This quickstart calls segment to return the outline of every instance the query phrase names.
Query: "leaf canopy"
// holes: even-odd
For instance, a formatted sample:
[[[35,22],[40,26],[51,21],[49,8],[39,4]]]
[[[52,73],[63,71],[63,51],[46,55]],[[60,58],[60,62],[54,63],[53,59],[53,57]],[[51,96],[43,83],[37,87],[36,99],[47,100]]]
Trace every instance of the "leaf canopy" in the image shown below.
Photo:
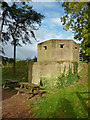
[[[3,15],[2,30],[2,42],[7,43],[8,43],[9,39],[10,40],[12,45],[13,44],[15,39],[16,41],[16,45],[20,45],[21,47],[21,42],[25,44],[30,43],[32,43],[32,39],[33,37],[36,41],[36,38],[34,32],[35,30],[39,30],[38,29],[41,24],[41,21],[44,17],[44,15],[42,15],[33,10],[33,7],[28,4],[20,2],[21,3],[14,2],[10,7],[6,2],[2,2]]]
[[[90,48],[87,46],[90,46],[89,35],[90,37],[89,28],[90,30],[89,26],[90,16],[89,10],[90,12],[90,2],[64,2],[62,5],[63,8],[64,6],[65,15],[61,17],[61,21],[63,25],[64,30],[67,30],[65,31],[69,30],[73,32],[74,34],[74,39],[81,41],[81,45],[80,43],[81,49],[81,53],[85,53],[85,56],[89,56],[89,54]]]

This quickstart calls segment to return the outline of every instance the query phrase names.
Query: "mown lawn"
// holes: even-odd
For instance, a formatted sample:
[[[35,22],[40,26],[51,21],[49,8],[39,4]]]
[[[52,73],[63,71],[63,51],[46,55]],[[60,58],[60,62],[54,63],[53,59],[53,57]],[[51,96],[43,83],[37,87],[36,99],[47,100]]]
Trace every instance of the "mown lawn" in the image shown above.
[[[88,91],[87,82],[86,84],[80,85],[75,85],[74,87],[66,88],[59,90],[61,89],[46,89],[47,91],[47,93],[44,93],[42,97],[36,98],[35,98],[31,101],[29,103],[30,107],[32,108],[35,115],[39,118],[87,118],[88,116],[88,99],[89,101],[88,94],[89,94]]]

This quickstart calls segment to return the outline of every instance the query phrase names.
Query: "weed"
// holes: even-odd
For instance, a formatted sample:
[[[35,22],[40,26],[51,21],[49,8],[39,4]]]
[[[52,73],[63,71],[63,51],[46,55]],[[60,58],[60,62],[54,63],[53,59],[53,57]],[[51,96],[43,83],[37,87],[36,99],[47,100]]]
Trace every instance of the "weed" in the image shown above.
[[[77,72],[77,65],[75,62],[76,67],[75,68],[75,73],[72,73],[72,68],[69,63],[69,70],[67,74],[66,71],[66,65],[64,66],[64,70],[62,74],[60,74],[57,78],[52,74],[50,78],[48,77],[44,77],[43,79],[43,77],[39,80],[42,80],[43,86],[49,88],[63,88],[69,86],[69,85],[75,83],[73,82],[78,82],[79,76]]]
[[[78,73],[78,63],[76,62],[74,62],[74,72],[75,74]]]

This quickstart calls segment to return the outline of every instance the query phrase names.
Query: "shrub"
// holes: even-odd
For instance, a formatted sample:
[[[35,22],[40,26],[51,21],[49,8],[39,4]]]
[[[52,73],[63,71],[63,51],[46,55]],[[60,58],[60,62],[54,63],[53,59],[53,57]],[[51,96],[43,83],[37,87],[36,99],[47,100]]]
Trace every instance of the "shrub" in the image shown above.
[[[40,81],[41,79],[44,87],[49,87],[50,86],[49,82],[49,78],[47,77],[42,77],[41,76]]]
[[[76,62],[74,62],[74,72],[75,74],[78,73],[78,63]]]
[[[79,76],[77,72],[76,73],[72,73],[72,68],[69,63],[69,69],[68,74],[65,74],[65,70],[64,73],[60,76],[58,76],[57,80],[57,84],[58,84],[57,88],[61,88],[69,86],[69,85],[75,83],[73,82],[78,82],[78,80]],[[65,68],[66,68],[66,67],[65,66]],[[77,69],[76,68],[76,70],[77,70]]]
[[[56,79],[54,75],[52,73],[51,77],[41,77],[40,80],[42,80],[43,86],[49,88],[57,88],[55,87],[56,85]]]
[[[79,76],[77,71],[78,69],[77,70],[77,65],[75,62],[75,71],[76,72],[72,73],[72,68],[69,63],[69,70],[67,74],[65,73],[66,69],[66,65],[64,66],[64,70],[62,74],[60,74],[57,78],[52,74],[50,78],[48,77],[43,77],[39,80],[42,80],[43,86],[49,88],[63,88],[69,86],[70,84],[74,84],[74,82],[78,82],[78,80]]]

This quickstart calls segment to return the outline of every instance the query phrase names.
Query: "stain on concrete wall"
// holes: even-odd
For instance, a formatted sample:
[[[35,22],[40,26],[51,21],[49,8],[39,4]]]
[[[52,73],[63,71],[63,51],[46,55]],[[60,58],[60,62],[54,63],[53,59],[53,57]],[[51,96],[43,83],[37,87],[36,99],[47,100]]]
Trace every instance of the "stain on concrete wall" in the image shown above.
[[[29,71],[30,69],[29,74],[32,70],[32,83],[34,83],[38,84],[40,82],[40,78],[43,77],[51,77],[52,74],[56,77],[62,73],[63,73],[65,64],[66,66],[66,74],[68,72],[69,68],[69,63],[71,67],[72,65],[72,71],[73,73],[73,69],[74,65],[73,67],[73,62],[70,62],[66,61],[68,62],[63,61],[61,62],[57,61],[53,61],[51,62],[48,61],[44,62],[36,62],[33,64],[28,64],[33,67],[29,67],[33,69],[31,70],[30,68]],[[31,77],[28,78],[31,79]],[[31,81],[30,79],[29,81]]]

